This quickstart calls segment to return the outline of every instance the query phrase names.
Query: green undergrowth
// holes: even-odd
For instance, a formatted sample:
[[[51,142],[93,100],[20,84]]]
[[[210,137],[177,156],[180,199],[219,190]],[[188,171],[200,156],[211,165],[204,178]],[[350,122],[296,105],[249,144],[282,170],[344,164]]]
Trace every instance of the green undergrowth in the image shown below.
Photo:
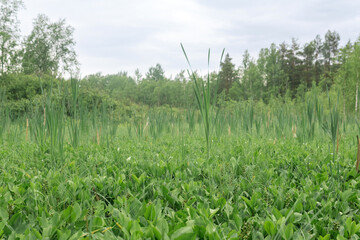
[[[360,178],[353,168],[356,157],[356,143],[352,137],[343,137],[335,161],[339,163],[330,175],[329,164],[333,159],[330,139],[319,138],[303,143],[292,137],[276,139],[256,136],[223,136],[213,139],[211,157],[207,158],[207,150],[202,137],[184,135],[180,145],[178,138],[166,133],[160,139],[120,137],[106,145],[82,144],[75,148],[69,143],[64,144],[61,164],[54,166],[50,148],[41,148],[34,142],[3,143],[0,148],[0,236],[5,239],[191,239],[355,239],[360,235],[359,196]]]

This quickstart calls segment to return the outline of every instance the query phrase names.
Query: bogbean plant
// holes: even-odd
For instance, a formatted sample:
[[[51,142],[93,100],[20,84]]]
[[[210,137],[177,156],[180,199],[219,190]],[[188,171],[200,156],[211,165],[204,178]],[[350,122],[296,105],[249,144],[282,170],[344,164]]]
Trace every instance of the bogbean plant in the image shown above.
[[[345,158],[344,167],[339,170],[344,177],[343,190],[331,188],[328,184],[330,176],[327,167],[320,167],[328,163],[328,147],[323,138],[315,136],[304,144],[285,134],[285,138],[278,138],[276,144],[271,140],[244,134],[249,130],[244,127],[239,133],[220,136],[212,150],[217,156],[212,165],[206,164],[207,158],[201,150],[202,142],[200,129],[190,135],[183,131],[182,137],[187,144],[186,149],[182,148],[172,132],[159,134],[156,143],[145,138],[127,138],[116,141],[116,145],[107,149],[84,143],[76,149],[65,147],[66,157],[62,165],[55,169],[38,159],[39,155],[31,142],[24,150],[22,143],[3,147],[0,153],[2,161],[0,179],[3,184],[0,188],[0,234],[2,238],[105,239],[302,239],[356,239],[359,233],[360,220],[357,216],[358,194],[357,187],[358,177],[354,173],[351,158]],[[270,120],[270,125],[279,123],[274,114]],[[270,135],[273,139],[278,135],[274,132]],[[266,117],[262,123],[266,125]]]

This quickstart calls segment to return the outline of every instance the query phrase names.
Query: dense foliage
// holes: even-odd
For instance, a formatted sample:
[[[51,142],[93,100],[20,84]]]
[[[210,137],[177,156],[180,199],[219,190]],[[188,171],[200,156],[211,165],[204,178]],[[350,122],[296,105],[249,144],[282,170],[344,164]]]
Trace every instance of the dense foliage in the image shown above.
[[[359,131],[358,116],[339,114],[339,104],[336,94],[330,93],[329,97],[318,95],[320,89],[314,88],[306,95],[304,104],[272,102],[267,105],[253,102],[232,102],[222,107],[216,119],[212,119],[212,141],[209,156],[203,132],[204,123],[198,111],[161,108],[144,109],[125,121],[119,123],[110,109],[101,106],[90,111],[83,106],[77,82],[73,80],[70,84],[71,89],[69,102],[62,96],[59,104],[55,104],[49,95],[42,103],[44,107],[34,111],[27,116],[11,120],[6,112],[0,112],[0,236],[9,239],[35,239],[39,238],[62,239],[287,239],[356,239],[360,236],[359,201],[359,175],[355,169],[357,146],[356,135]]]
[[[358,93],[360,66],[360,39],[343,47],[339,46],[340,36],[335,32],[328,31],[323,40],[320,36],[301,46],[293,39],[291,45],[284,43],[262,49],[255,60],[245,51],[242,66],[235,66],[227,53],[218,71],[201,77],[195,72],[188,78],[181,72],[173,79],[166,78],[160,64],[150,68],[143,78],[138,70],[133,77],[124,72],[110,75],[94,74],[79,80],[73,77],[66,81],[63,74],[75,74],[78,67],[74,50],[73,29],[62,20],[53,23],[44,15],[39,15],[34,22],[34,31],[20,43],[16,14],[22,6],[21,0],[0,0],[0,238],[11,239],[287,239],[360,239],[359,198],[359,174],[355,166],[356,159],[360,160],[360,142],[355,138],[360,131]]]
[[[331,89],[339,91],[344,99],[343,111],[358,111],[358,89],[360,74],[360,39],[354,42],[349,42],[344,46],[340,46],[340,35],[334,31],[328,31],[323,38],[318,35],[310,42],[301,45],[293,38],[290,44],[284,42],[279,45],[271,44],[269,48],[262,48],[256,58],[251,57],[247,50],[244,54],[241,66],[236,66],[232,63],[232,59],[228,53],[220,65],[219,71],[210,73],[210,82],[212,95],[219,94],[219,101],[229,101],[253,100],[269,103],[272,98],[302,100],[305,93],[315,85],[320,87],[325,93]],[[23,5],[21,0],[2,0],[0,4],[1,8],[0,41],[0,85],[3,92],[8,99],[13,101],[11,111],[24,113],[38,96],[39,91],[35,91],[25,94],[19,94],[14,92],[23,92],[30,84],[34,88],[45,88],[51,85],[41,86],[42,82],[52,78],[53,86],[58,86],[63,76],[76,76],[79,69],[74,47],[75,43],[73,36],[74,29],[63,20],[52,22],[46,15],[39,15],[34,21],[33,31],[21,40],[18,26],[17,13]],[[194,79],[190,78],[182,71],[172,79],[166,78],[164,69],[157,63],[143,75],[136,69],[134,77],[125,72],[105,76],[99,73],[87,76],[81,80],[81,94],[87,95],[89,104],[102,99],[118,106],[128,106],[133,104],[151,106],[165,106],[185,108],[196,105],[194,91]],[[196,76],[198,78],[206,81],[207,76]]]

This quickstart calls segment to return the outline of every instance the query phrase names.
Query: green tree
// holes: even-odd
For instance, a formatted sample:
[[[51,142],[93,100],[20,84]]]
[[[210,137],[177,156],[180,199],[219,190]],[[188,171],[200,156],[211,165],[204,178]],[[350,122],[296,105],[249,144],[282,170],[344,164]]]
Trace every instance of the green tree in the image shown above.
[[[104,77],[107,82],[107,92],[109,92],[109,95],[115,99],[121,100],[122,101],[135,101],[136,99],[135,94],[136,96],[136,83],[134,79],[132,77],[128,76],[127,72],[119,72],[118,74],[108,75]]]
[[[290,47],[285,43],[280,44],[280,50],[279,48],[281,66],[283,71],[287,75],[288,79],[289,90],[291,91],[293,97],[297,96],[296,95],[296,92],[298,88],[301,84],[302,72],[302,62],[300,54],[300,47],[296,39],[292,39],[292,43]]]
[[[342,92],[344,108],[344,111],[353,111],[357,112],[359,107],[359,94],[360,72],[360,39],[354,44],[348,43],[345,47],[341,48],[339,52],[339,56],[338,60],[341,65],[336,75],[335,79],[336,83],[336,87]]]
[[[142,75],[139,69],[137,68],[134,73],[135,75],[135,82],[137,83],[141,81],[142,77]]]
[[[255,61],[253,60],[247,50],[243,53],[243,57],[242,66],[240,66],[240,88],[236,88],[238,87],[232,89],[232,97],[235,92],[242,93],[242,99],[251,99],[258,100],[262,99],[264,84],[263,77],[259,68]]]
[[[323,45],[322,40],[320,36],[321,35],[317,35],[313,41],[312,41],[314,45],[315,50],[314,55],[314,66],[315,82],[318,84],[320,82],[322,73],[323,71],[323,58],[322,60]]]
[[[302,80],[301,82],[305,84],[306,88],[309,89],[312,87],[312,82],[316,80],[315,77],[315,64],[314,66],[315,60],[315,55],[316,47],[314,41],[310,41],[312,42],[305,44],[303,49],[300,54],[301,55],[303,59],[303,63]]]
[[[271,44],[270,48],[261,49],[257,63],[260,73],[264,87],[264,100],[267,101],[269,100],[271,96],[277,97],[284,96],[287,90],[288,86],[287,76],[282,68],[280,52],[277,49],[276,44]],[[257,88],[261,88],[260,84]]]
[[[359,99],[359,93],[360,75],[360,37],[357,42],[354,45],[354,50],[350,58],[350,66],[351,64],[353,78],[356,83],[356,92],[355,101],[356,99],[355,105],[355,109],[356,113],[358,111]]]
[[[20,9],[24,6],[22,0],[0,0],[0,75],[3,75],[12,71],[17,67],[18,48],[19,30],[19,23],[17,18],[17,14]]]
[[[67,25],[64,19],[52,23],[47,16],[40,14],[34,21],[34,26],[32,31],[25,41],[25,46],[22,65],[23,69],[26,74],[50,74],[54,76],[58,76],[66,72],[73,74],[78,70],[78,64],[76,52],[74,51],[75,43],[73,36],[74,28],[69,25]]]
[[[157,86],[156,81],[148,80],[149,79],[144,79],[138,84],[137,95],[137,99],[138,103],[147,104],[145,105],[151,106],[155,106],[157,103],[157,99],[155,95],[154,96],[154,91]]]
[[[248,68],[247,69],[244,73],[243,80],[243,84],[245,88],[245,98],[248,99],[258,100],[262,99],[264,85],[263,78],[257,64],[253,61],[251,61]]]
[[[340,37],[338,33],[334,31],[332,32],[329,30],[325,35],[325,39],[322,50],[323,60],[323,66],[324,70],[321,82],[321,86],[322,85],[324,90],[330,88],[334,81],[334,76],[338,68],[338,65],[336,61],[339,51],[339,47]]]
[[[337,32],[328,30],[328,31],[325,35],[325,41],[323,46],[323,50],[324,62],[326,70],[327,71],[331,74],[333,65],[334,65],[335,61],[339,51],[339,48],[340,36]]]
[[[234,82],[238,81],[238,72],[235,68],[235,65],[231,62],[232,58],[231,59],[228,53],[227,53],[223,62],[220,63],[220,70],[218,76],[219,85],[218,86],[218,93],[225,91],[225,94],[227,98],[229,94],[229,90],[232,86]]]
[[[161,65],[159,63],[154,67],[150,67],[147,73],[146,74],[146,78],[150,80],[160,81],[165,79],[164,70],[163,70]]]

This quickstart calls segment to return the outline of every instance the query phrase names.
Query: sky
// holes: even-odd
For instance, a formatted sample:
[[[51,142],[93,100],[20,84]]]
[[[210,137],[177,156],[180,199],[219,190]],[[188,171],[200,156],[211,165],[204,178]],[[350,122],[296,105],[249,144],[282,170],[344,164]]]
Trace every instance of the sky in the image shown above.
[[[329,30],[339,32],[342,46],[349,40],[354,41],[360,36],[360,0],[352,0],[224,0],[220,1],[210,0],[80,0],[23,0],[26,8],[19,12],[19,17],[22,35],[26,36],[31,32],[33,19],[39,14],[46,14],[53,22],[64,18],[68,24],[75,28],[74,37],[82,77],[100,72],[104,74],[115,74],[121,71],[125,71],[132,76],[137,67],[144,76],[150,67],[160,63],[167,77],[173,77],[183,69],[189,68],[179,43],[184,45],[193,69],[197,69],[203,76],[208,72],[207,59],[208,49],[211,49],[210,66],[210,71],[219,70],[220,56],[223,49],[229,54],[236,66],[240,65],[244,51],[248,50],[255,59],[261,48],[269,47],[272,43],[279,44],[283,42],[290,43],[292,38],[297,39],[300,46],[312,40],[319,34],[323,39],[325,34]]]

